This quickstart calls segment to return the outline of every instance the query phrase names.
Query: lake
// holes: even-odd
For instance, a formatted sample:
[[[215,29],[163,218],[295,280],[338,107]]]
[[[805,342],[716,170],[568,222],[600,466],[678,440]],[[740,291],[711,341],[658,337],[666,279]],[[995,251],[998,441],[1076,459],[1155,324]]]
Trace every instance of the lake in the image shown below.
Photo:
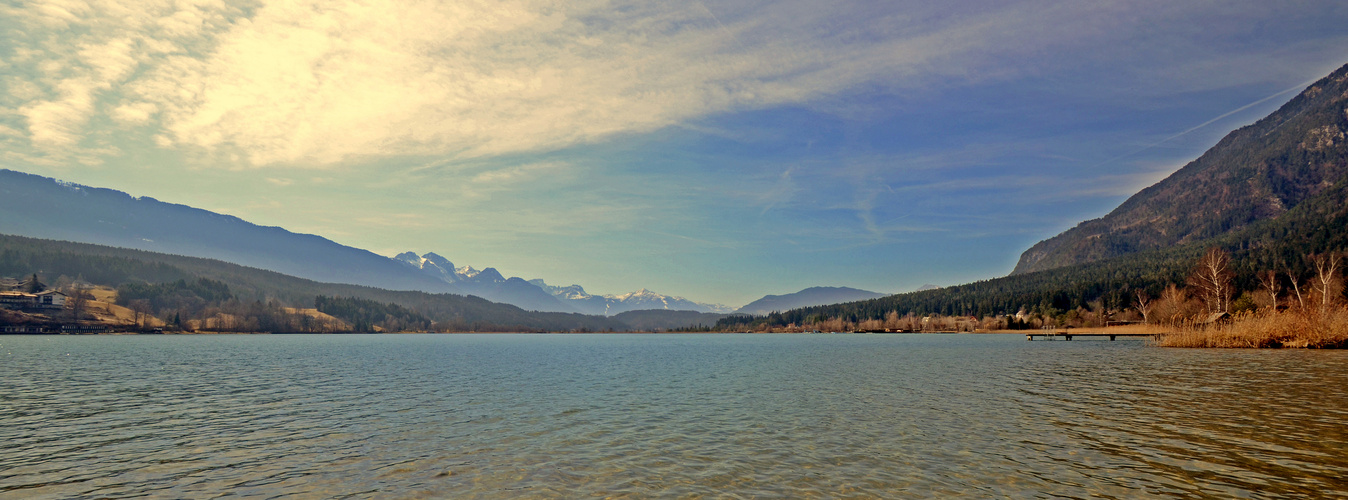
[[[1348,497],[1348,352],[1191,350],[1150,348],[1141,341],[1027,341],[1017,335],[582,335],[0,336],[0,498],[197,498],[227,493],[245,497],[360,498],[790,497],[794,498],[1057,497]]]

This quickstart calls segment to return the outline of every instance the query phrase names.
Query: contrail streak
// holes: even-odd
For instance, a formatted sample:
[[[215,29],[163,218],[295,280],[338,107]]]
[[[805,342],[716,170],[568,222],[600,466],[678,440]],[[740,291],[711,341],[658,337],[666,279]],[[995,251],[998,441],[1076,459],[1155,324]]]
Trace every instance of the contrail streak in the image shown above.
[[[1320,79],[1316,78],[1278,92],[1230,111],[1190,128],[1138,149],[1107,160],[1092,166],[1092,168],[1103,166],[1148,150],[1208,126],[1223,119],[1293,91],[1304,89]]]
[[[1169,137],[1157,143],[1157,145],[1182,136],[1212,124],[1220,120],[1290,92],[1303,89],[1318,80],[1318,78],[1284,90],[1238,108],[1229,112],[1223,114],[1203,123]]]
[[[727,29],[726,27],[719,19],[701,0],[695,2],[709,15],[722,31],[732,39],[741,50],[744,50],[744,46],[736,35]]]

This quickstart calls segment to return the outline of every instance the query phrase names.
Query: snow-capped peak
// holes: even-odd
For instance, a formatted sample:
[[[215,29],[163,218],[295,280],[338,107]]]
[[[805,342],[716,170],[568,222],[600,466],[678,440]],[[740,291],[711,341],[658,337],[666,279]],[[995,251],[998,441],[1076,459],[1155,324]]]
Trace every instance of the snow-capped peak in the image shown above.
[[[417,256],[414,252],[409,251],[397,255],[392,259],[420,268],[423,261],[423,258]]]
[[[650,301],[656,301],[669,299],[676,300],[686,300],[681,297],[675,297],[662,295],[645,288],[643,288],[637,291],[619,295],[605,295],[605,297],[621,301],[639,300]]]
[[[429,252],[421,256],[422,262],[428,262],[436,265],[436,266],[446,270],[452,271],[454,268],[453,264],[447,259],[439,255],[432,252]]]
[[[578,284],[562,287],[549,285],[540,278],[526,281],[574,310],[589,314],[613,315],[626,311],[648,309],[687,310],[706,312],[728,312],[734,309],[718,304],[707,304],[694,302],[681,297],[663,295],[646,288],[620,295],[592,295]],[[449,260],[433,252],[428,252],[421,255],[409,251],[398,254],[391,259],[420,270],[429,275],[461,288],[466,293],[475,293],[490,299],[496,289],[491,287],[507,286],[513,278],[509,281],[495,269],[490,267],[479,270],[467,265],[455,268]]]

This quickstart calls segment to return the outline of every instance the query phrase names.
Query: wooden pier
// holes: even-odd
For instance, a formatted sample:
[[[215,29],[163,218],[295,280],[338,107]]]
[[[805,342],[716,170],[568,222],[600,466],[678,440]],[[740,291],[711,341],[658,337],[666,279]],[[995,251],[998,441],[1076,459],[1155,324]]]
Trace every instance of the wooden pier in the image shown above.
[[[1059,338],[1069,341],[1076,337],[1107,337],[1112,341],[1119,337],[1132,337],[1153,338],[1162,334],[1156,333],[1110,333],[1088,332],[1052,331],[1053,332],[1031,333],[1026,334],[1027,341],[1033,341],[1037,337],[1049,340],[1055,340]]]

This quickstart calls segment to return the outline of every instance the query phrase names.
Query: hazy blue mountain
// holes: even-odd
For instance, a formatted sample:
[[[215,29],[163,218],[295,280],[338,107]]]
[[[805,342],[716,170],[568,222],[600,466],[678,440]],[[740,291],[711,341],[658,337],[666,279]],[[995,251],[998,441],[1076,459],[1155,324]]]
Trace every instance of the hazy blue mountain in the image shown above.
[[[596,315],[607,315],[614,300],[604,296],[589,294],[579,285],[575,284],[565,287],[547,285],[542,279],[534,279],[529,282],[582,313]]]
[[[165,203],[146,197],[136,198],[122,192],[61,182],[49,178],[8,170],[0,170],[0,233],[104,245],[220,260],[321,282],[354,284],[394,290],[461,293],[453,284],[417,272],[386,257],[367,251],[342,245],[315,235],[293,233],[282,228],[259,226],[238,218],[182,205]]]
[[[563,302],[586,314],[614,315],[629,311],[642,310],[674,310],[713,313],[729,313],[731,308],[717,304],[698,303],[681,297],[663,295],[643,288],[639,291],[617,295],[595,295],[587,293],[580,285],[571,285],[566,287],[550,286],[540,279],[534,279],[531,283],[556,297]]]
[[[609,316],[629,311],[658,309],[682,311],[711,312],[727,312],[723,306],[693,302],[682,297],[664,295],[643,288],[636,292],[606,297],[611,300],[608,312]]]
[[[434,253],[429,253],[419,256],[412,252],[405,252],[394,257],[393,260],[420,271],[426,275],[452,285],[465,294],[481,297],[491,301],[514,305],[526,310],[550,312],[584,312],[565,303],[537,286],[518,277],[507,278],[494,268],[488,268],[478,271],[468,266],[457,268],[447,259]]]
[[[393,259],[421,270],[432,277],[451,283],[457,282],[461,279],[452,263],[446,259],[434,253],[428,253],[421,257],[411,251],[396,255]]]
[[[748,304],[735,311],[736,314],[744,314],[761,315],[776,311],[785,311],[802,307],[841,303],[872,299],[886,296],[886,294],[845,287],[811,287],[795,293],[780,295],[769,295]]]

